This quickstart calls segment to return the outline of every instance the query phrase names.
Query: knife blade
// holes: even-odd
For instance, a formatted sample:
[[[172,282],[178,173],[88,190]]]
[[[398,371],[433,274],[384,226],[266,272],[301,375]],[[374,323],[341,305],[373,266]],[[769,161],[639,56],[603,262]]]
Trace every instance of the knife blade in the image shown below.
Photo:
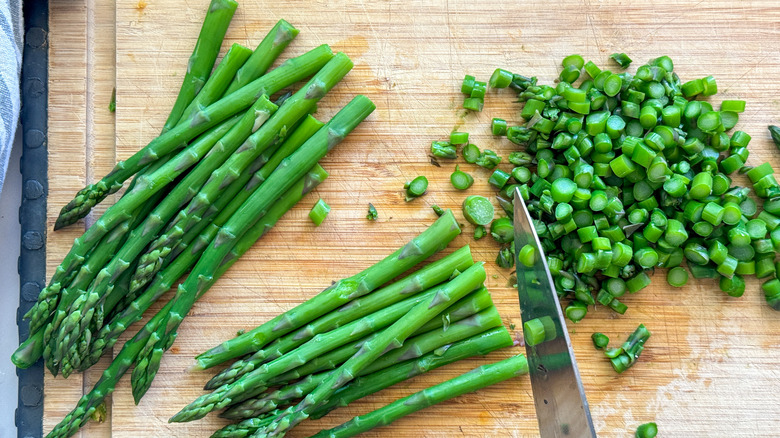
[[[541,317],[545,323],[545,340],[537,345],[525,345],[541,438],[562,437],[596,437],[587,401],[555,288],[537,232],[520,192],[517,188],[514,194],[514,234],[518,292],[523,323]],[[520,262],[517,254],[526,245],[531,245],[535,250],[533,266],[529,267]]]

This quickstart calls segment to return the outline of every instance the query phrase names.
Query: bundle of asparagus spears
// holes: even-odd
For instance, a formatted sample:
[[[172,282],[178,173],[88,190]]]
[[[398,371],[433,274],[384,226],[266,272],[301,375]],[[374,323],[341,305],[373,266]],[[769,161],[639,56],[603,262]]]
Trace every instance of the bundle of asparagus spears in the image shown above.
[[[162,356],[175,340],[178,327],[197,299],[245,252],[307,193],[329,175],[316,163],[375,109],[373,103],[365,96],[357,96],[325,124],[311,116],[321,99],[349,72],[353,64],[347,55],[333,52],[326,44],[292,59],[265,73],[299,31],[281,19],[254,51],[237,44],[232,46],[215,69],[214,64],[237,4],[234,0],[212,0],[176,101],[161,134],[99,181],[84,188],[62,210],[54,229],[71,225],[133,177],[124,195],[78,237],[29,312],[30,336],[13,355],[14,364],[24,369],[42,358],[52,374],[66,376],[90,367],[117,342],[119,336],[186,273],[191,271],[167,304],[124,345],[95,387],[48,436],[61,437],[73,435],[91,416],[131,366],[133,395],[137,403],[152,383]],[[295,94],[282,92],[307,78],[311,78]]]
[[[196,420],[215,410],[224,409],[221,416],[238,422],[215,432],[214,437],[281,437],[306,418],[319,418],[338,407],[412,377],[455,361],[512,345],[512,337],[502,325],[501,319],[484,284],[486,274],[482,263],[474,263],[468,245],[384,287],[378,288],[443,248],[461,231],[453,213],[448,210],[427,230],[382,261],[352,277],[340,280],[313,298],[255,328],[217,346],[197,357],[194,369],[205,369],[239,358],[208,381],[205,389],[214,390],[192,402],[169,420],[175,423]],[[503,363],[492,365],[423,392],[331,431],[324,431],[318,436],[350,436],[391,421],[429,405],[526,372],[528,362],[520,355]]]

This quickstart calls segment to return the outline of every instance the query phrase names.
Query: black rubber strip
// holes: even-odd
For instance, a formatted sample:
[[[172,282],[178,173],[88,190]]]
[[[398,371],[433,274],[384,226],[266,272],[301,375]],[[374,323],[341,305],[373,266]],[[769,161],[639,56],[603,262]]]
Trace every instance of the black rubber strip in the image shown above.
[[[21,226],[21,248],[18,266],[20,277],[20,305],[17,312],[17,320],[20,342],[28,338],[29,332],[28,322],[21,318],[36,301],[39,292],[45,284],[46,254],[45,248],[46,238],[48,184],[47,169],[48,63],[48,0],[24,1],[25,43],[23,53],[21,88],[21,123],[23,147],[21,162],[21,170],[23,185],[19,219]],[[27,369],[17,369],[18,383],[18,402],[15,418],[19,438],[42,438],[43,394],[43,361],[39,362]]]

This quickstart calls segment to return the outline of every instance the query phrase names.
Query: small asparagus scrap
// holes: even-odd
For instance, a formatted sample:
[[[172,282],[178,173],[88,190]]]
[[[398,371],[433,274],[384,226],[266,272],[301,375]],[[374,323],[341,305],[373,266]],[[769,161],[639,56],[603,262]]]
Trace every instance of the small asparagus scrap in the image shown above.
[[[656,423],[651,422],[640,425],[637,429],[635,433],[635,438],[656,438],[658,430]]]
[[[376,221],[378,217],[378,213],[375,207],[372,203],[369,203],[368,209],[368,213],[366,217],[368,220],[372,221]]]
[[[427,190],[428,186],[428,181],[426,177],[421,175],[416,177],[412,181],[405,183],[404,187],[406,195],[405,200],[408,202],[412,200],[425,194]]]
[[[610,58],[624,69],[628,67],[631,64],[632,60],[627,54],[623,53],[614,53],[610,55]]]
[[[116,88],[114,87],[112,91],[112,94],[111,99],[108,106],[109,111],[113,113],[116,109]]]
[[[318,432],[311,438],[344,438],[354,436],[380,426],[385,426],[400,418],[425,408],[464,394],[472,392],[528,372],[528,364],[524,355],[521,354],[499,362],[482,366],[467,373],[404,398],[398,400],[370,413],[357,417],[335,428]]]
[[[780,127],[773,125],[769,125],[768,128],[769,131],[772,139],[775,145],[780,149]]]
[[[639,357],[644,348],[644,344],[649,338],[651,334],[642,323],[636,330],[630,335],[628,339],[621,347],[609,349],[605,352],[605,356],[609,358],[613,367],[616,372],[621,373],[631,367]]]
[[[310,211],[308,216],[316,226],[320,226],[329,213],[331,208],[325,201],[320,198],[315,204]]]
[[[591,338],[595,348],[601,350],[607,347],[609,342],[609,337],[602,333],[598,332],[592,334]]]

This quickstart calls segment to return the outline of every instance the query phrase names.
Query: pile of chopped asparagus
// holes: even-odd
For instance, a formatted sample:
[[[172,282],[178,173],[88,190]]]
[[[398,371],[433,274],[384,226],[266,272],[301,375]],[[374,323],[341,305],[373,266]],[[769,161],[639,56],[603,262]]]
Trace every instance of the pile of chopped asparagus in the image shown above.
[[[482,263],[474,263],[468,245],[392,283],[382,286],[443,248],[461,232],[452,211],[447,210],[430,228],[378,263],[351,277],[340,280],[309,300],[257,327],[223,343],[197,356],[195,369],[207,369],[235,359],[232,364],[215,375],[205,386],[211,392],[195,400],[170,419],[173,423],[196,420],[215,410],[224,410],[221,415],[236,422],[216,432],[215,437],[279,437],[307,418],[319,418],[338,407],[417,375],[464,358],[484,354],[514,344],[484,285],[486,273]],[[522,354],[506,361],[482,367],[470,373],[401,400],[317,436],[350,436],[389,422],[427,406],[526,372],[528,364]]]
[[[125,194],[89,227],[74,243],[29,312],[30,336],[13,355],[14,364],[25,369],[42,358],[52,374],[66,377],[75,371],[84,371],[111,349],[125,330],[143,317],[144,312],[189,271],[174,295],[122,348],[96,385],[48,436],[61,437],[73,435],[101,405],[124,374],[132,369],[132,390],[137,403],[149,388],[159,368],[161,358],[174,342],[180,324],[200,296],[292,207],[329,175],[317,162],[375,109],[371,100],[358,95],[325,124],[311,116],[320,100],[351,70],[353,64],[347,55],[333,52],[326,44],[285,62],[273,70],[268,69],[299,31],[281,19],[253,51],[235,43],[214,68],[224,36],[238,4],[233,0],[212,0],[177,99],[160,135],[98,182],[85,187],[63,208],[55,224],[55,230],[75,223],[132,177]],[[295,93],[284,92],[308,77],[308,81]]]
[[[543,246],[559,297],[566,304],[565,313],[574,323],[582,319],[590,307],[598,303],[622,314],[628,307],[618,299],[627,292],[634,293],[650,285],[649,271],[668,267],[667,283],[681,288],[690,277],[717,279],[721,290],[735,298],[745,293],[745,277],[753,275],[766,281],[762,286],[768,305],[780,311],[780,266],[774,261],[780,248],[780,187],[768,162],[755,167],[747,165],[751,135],[734,129],[746,104],[740,100],[722,100],[719,111],[706,99],[717,93],[717,82],[712,76],[682,82],[675,72],[672,60],[665,55],[637,68],[635,74],[605,70],[575,54],[564,58],[557,86],[539,85],[537,79],[497,69],[488,82],[489,89],[512,88],[521,104],[521,123],[514,124],[494,117],[491,131],[496,138],[504,137],[519,148],[506,159],[513,168],[500,169],[501,158],[494,152],[469,143],[467,134],[453,131],[449,141],[433,141],[430,151],[435,158],[456,159],[459,143],[463,160],[494,171],[488,181],[499,193],[496,201],[507,217],[494,220],[485,208],[475,208],[476,195],[465,198],[463,215],[474,225],[475,239],[484,236],[491,220],[491,235],[502,245],[496,264],[507,269],[513,265],[513,244],[502,237],[510,234],[514,192],[518,188],[526,203]],[[484,83],[467,74],[460,90],[468,96],[463,108],[483,111]],[[462,164],[455,166],[451,184],[459,190],[467,190],[474,181]],[[621,70],[632,62],[624,53],[611,56]],[[735,185],[737,172],[747,176],[753,187]]]

